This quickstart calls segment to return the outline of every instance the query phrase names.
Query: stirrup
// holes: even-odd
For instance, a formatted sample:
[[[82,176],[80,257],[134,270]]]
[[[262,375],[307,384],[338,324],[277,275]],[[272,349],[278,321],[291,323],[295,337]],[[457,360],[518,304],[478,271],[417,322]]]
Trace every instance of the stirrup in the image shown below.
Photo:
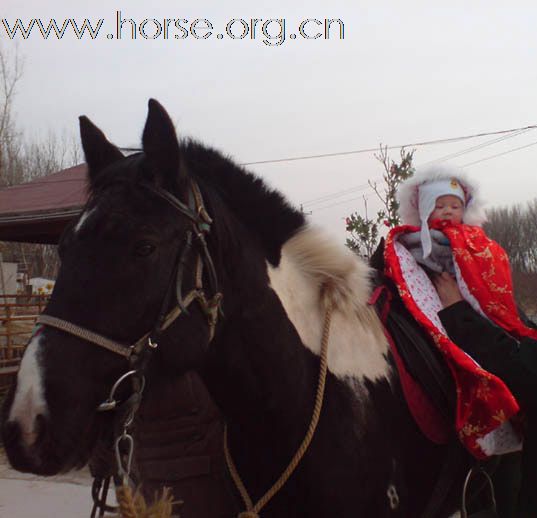
[[[461,518],[498,518],[494,487],[491,477],[481,466],[477,466],[470,469],[466,477],[463,488],[460,515]],[[467,494],[470,482],[475,475],[480,475],[484,477],[489,489],[491,506],[489,509],[482,510],[469,515],[467,509]]]

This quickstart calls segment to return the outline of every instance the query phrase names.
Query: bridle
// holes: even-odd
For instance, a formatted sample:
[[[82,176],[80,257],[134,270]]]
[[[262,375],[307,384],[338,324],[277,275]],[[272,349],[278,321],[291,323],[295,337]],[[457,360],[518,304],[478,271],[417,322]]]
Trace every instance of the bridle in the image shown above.
[[[133,455],[134,442],[130,429],[140,404],[145,382],[145,372],[153,351],[157,348],[164,333],[182,314],[188,314],[188,308],[196,300],[207,318],[210,343],[214,337],[216,327],[221,310],[222,294],[219,290],[215,267],[207,245],[206,236],[210,231],[212,220],[207,212],[199,186],[194,180],[189,179],[188,202],[184,203],[171,193],[159,187],[144,183],[143,187],[164,200],[181,214],[190,220],[191,226],[177,250],[176,258],[158,316],[151,330],[131,344],[121,343],[93,331],[52,315],[42,314],[36,320],[36,325],[55,328],[112,352],[125,358],[128,363],[128,370],[115,381],[107,399],[96,408],[99,412],[116,410],[114,422],[114,449],[117,471],[114,477],[116,485],[128,486]],[[106,505],[106,491],[108,490],[109,478],[105,481],[96,476],[92,492],[95,504],[92,513],[92,518],[99,507],[101,516],[111,508]],[[185,267],[193,249],[195,241],[197,245],[197,255],[195,259],[194,287],[183,297],[183,279]],[[120,385],[127,380],[131,380],[133,392],[130,397],[119,404],[116,398],[116,393]],[[211,296],[207,296],[203,282],[205,270],[207,274]],[[176,304],[169,310],[174,293],[176,297]],[[99,496],[103,480],[104,486],[103,494]]]
[[[127,359],[134,367],[147,348],[156,349],[164,331],[183,313],[188,313],[188,308],[193,301],[198,301],[208,321],[209,329],[209,342],[213,338],[223,295],[218,290],[218,283],[214,264],[207,246],[205,236],[209,233],[212,220],[206,211],[201,193],[195,180],[190,180],[189,200],[187,205],[164,189],[147,184],[141,184],[146,188],[167,202],[191,221],[192,228],[187,232],[183,247],[179,247],[178,255],[159,314],[152,329],[132,344],[121,343],[60,318],[45,314],[38,316],[36,323],[58,329],[106,349]],[[193,235],[197,240],[200,248],[196,260],[194,288],[184,297],[182,293],[184,269],[193,246]],[[207,270],[212,297],[208,299],[203,284],[203,269]],[[177,305],[171,310],[167,312],[175,286]],[[172,281],[175,276],[176,282]]]

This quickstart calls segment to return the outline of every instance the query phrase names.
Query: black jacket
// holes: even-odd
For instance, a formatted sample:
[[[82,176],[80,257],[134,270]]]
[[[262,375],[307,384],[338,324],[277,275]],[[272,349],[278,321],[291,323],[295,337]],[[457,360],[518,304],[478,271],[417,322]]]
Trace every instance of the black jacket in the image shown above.
[[[485,369],[503,380],[520,403],[527,409],[537,410],[537,341],[529,338],[524,338],[519,341],[478,313],[465,301],[461,301],[442,310],[438,314],[443,325],[452,341],[467,353]]]
[[[228,475],[223,450],[223,419],[200,377],[195,372],[189,372],[175,379],[158,379],[148,386],[141,404],[135,429],[137,474],[143,482],[142,487],[148,501],[152,501],[155,492],[165,486],[171,487],[174,498],[184,502],[177,510],[182,518],[228,518],[237,515],[239,510],[232,483]]]

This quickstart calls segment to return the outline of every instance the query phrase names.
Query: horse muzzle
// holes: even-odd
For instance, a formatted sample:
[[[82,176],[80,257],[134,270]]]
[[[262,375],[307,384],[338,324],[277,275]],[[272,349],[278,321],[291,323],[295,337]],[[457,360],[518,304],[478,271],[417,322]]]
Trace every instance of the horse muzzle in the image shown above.
[[[41,475],[53,475],[58,473],[63,468],[56,455],[48,453],[44,456],[42,446],[50,442],[50,427],[47,419],[43,414],[37,415],[31,428],[26,427],[17,420],[5,420],[1,428],[3,444],[9,461],[13,468],[22,472],[29,472]]]

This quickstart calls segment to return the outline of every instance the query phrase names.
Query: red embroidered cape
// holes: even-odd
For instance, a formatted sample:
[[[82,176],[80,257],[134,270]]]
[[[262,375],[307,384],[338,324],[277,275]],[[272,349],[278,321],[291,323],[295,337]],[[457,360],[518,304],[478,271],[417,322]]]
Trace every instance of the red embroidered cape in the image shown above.
[[[487,457],[476,441],[495,429],[519,411],[517,402],[502,380],[482,369],[466,354],[445,336],[421,311],[412,297],[405,282],[394,246],[394,240],[399,234],[420,231],[416,226],[400,226],[391,230],[387,236],[385,248],[385,261],[386,275],[393,280],[405,305],[419,324],[426,330],[444,357],[453,376],[457,392],[455,427],[461,441],[474,456],[481,458]],[[454,258],[471,293],[476,298],[485,314],[495,323],[516,337],[529,336],[537,339],[537,331],[526,327],[520,319],[514,299],[509,261],[506,252],[495,242],[487,237],[480,227],[452,223],[445,221],[435,221],[431,226],[442,231],[450,241]]]

